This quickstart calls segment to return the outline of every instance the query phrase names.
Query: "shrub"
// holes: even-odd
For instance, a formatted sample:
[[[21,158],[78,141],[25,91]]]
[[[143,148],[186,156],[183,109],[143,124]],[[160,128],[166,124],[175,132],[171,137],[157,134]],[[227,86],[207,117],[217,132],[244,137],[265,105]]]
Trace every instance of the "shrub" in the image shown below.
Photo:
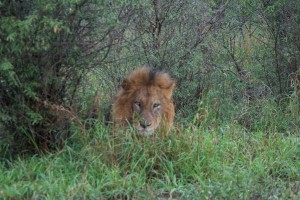
[[[3,1],[0,5],[0,42],[1,44],[0,53],[0,136],[2,139],[0,145],[15,151],[35,151],[42,147],[45,149],[51,148],[51,144],[59,144],[67,133],[67,129],[70,125],[70,121],[67,120],[68,116],[67,107],[72,105],[75,90],[84,70],[81,67],[81,63],[76,60],[82,53],[79,47],[79,40],[76,33],[80,27],[77,25],[78,21],[78,12],[79,1],[73,0],[57,3],[45,1]]]

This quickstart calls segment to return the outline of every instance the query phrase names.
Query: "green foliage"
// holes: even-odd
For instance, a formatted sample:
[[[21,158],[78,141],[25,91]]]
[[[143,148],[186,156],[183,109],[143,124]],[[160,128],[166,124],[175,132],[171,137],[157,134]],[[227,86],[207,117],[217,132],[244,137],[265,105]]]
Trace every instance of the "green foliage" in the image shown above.
[[[67,0],[61,1],[31,0],[15,1],[4,0],[0,2],[0,185],[0,197],[6,199],[168,199],[300,199],[299,172],[300,77],[299,62],[300,1],[277,0],[273,1],[242,0],[232,1],[164,1],[133,1]],[[146,138],[137,138],[133,130],[117,131],[103,125],[102,115],[103,105],[98,119],[81,120],[79,116],[84,116],[89,109],[99,111],[99,104],[105,104],[115,95],[124,76],[132,69],[146,63],[152,67],[166,69],[177,82],[177,88],[173,99],[176,106],[176,119],[174,131],[168,136],[157,135]],[[57,148],[56,152],[28,157],[19,154]]]
[[[104,62],[95,63],[95,68],[88,76],[88,83],[82,86],[89,88],[89,78],[97,79],[98,86],[104,99],[108,99],[115,94],[123,77],[132,69],[145,63],[156,68],[163,68],[170,72],[177,81],[177,90],[174,97],[177,110],[185,116],[193,110],[199,100],[204,95],[211,90],[219,90],[218,86],[222,85],[231,84],[230,90],[235,90],[241,81],[249,87],[255,87],[257,82],[261,83],[277,101],[292,91],[290,83],[291,79],[299,70],[299,47],[298,40],[299,24],[297,20],[299,16],[299,3],[283,1],[266,2],[258,1],[206,1],[199,3],[192,1],[175,1],[171,2],[165,1],[138,1],[134,2],[118,1],[106,5],[105,15],[108,16],[100,22],[96,32],[103,32],[104,27],[112,27],[113,31],[107,34],[111,37],[110,41],[105,40],[105,44],[110,45],[109,51]],[[225,82],[223,76],[229,76],[233,79],[231,83]],[[247,74],[249,80],[243,80]],[[289,5],[285,10],[284,5]],[[218,78],[217,74],[221,74]]]
[[[6,1],[0,2],[0,175],[0,196],[5,198],[114,199],[174,198],[179,199],[299,199],[299,140],[300,108],[299,93],[300,89],[299,62],[299,13],[300,3],[293,1],[251,1],[247,0],[229,1],[123,1],[77,0],[51,1]],[[117,91],[121,81],[130,70],[143,64],[167,70],[177,81],[177,88],[173,99],[176,106],[175,130],[168,136],[158,135],[154,137],[137,139],[132,130],[116,131],[103,125],[102,115],[98,119],[87,119],[84,124],[79,117],[92,107],[107,103]],[[20,156],[15,153],[38,152],[42,150],[59,149],[55,152],[31,157]],[[92,105],[96,90],[100,98]]]
[[[133,131],[121,132],[111,135],[111,130],[99,124],[94,129],[87,133],[84,138],[79,131],[72,138],[68,140],[63,150],[56,153],[40,157],[34,157],[25,159],[19,158],[13,162],[7,162],[6,166],[2,163],[0,167],[0,193],[3,198],[23,198],[98,199],[111,199],[115,198],[142,199],[172,198],[181,199],[203,199],[207,198],[220,199],[245,199],[258,198],[262,199],[275,198],[288,199],[293,198],[298,199],[300,194],[299,175],[300,160],[298,156],[300,152],[299,141],[294,133],[288,136],[275,132],[266,135],[260,131],[249,133],[237,128],[237,124],[232,124],[231,127],[222,126],[218,127],[224,130],[223,134],[198,128],[175,131],[172,135],[161,138],[160,136],[136,139]]]
[[[54,104],[67,105],[71,99],[68,93],[75,85],[78,75],[82,73],[75,61],[76,56],[80,55],[80,51],[75,49],[76,43],[76,38],[74,34],[77,27],[71,26],[76,22],[71,11],[76,8],[78,1],[66,1],[61,3],[57,3],[44,1],[3,1],[0,7],[1,16],[0,21],[0,40],[1,44],[0,51],[0,111],[1,137],[6,138],[2,144],[2,140],[0,146],[6,145],[15,150],[19,149],[24,150],[39,150],[36,148],[42,145],[48,146],[51,143],[56,143],[50,138],[56,135],[59,137],[59,133],[68,130],[57,130],[61,128],[54,119],[57,117],[54,110],[49,109],[46,104]],[[72,83],[72,86],[66,85]]]

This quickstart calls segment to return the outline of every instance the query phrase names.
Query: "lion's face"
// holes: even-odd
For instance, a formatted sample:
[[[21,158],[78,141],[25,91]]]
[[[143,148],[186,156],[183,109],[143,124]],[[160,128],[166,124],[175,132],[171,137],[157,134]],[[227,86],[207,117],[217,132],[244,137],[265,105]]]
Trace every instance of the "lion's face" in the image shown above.
[[[123,82],[114,104],[114,109],[113,113],[115,122],[125,125],[129,122],[141,135],[150,135],[163,126],[168,129],[172,127],[175,112],[174,111],[174,106],[171,100],[173,89],[175,85],[175,81],[169,77],[169,75],[163,72],[158,71],[154,71],[146,67],[143,67],[131,73]]]
[[[163,115],[163,111],[166,103],[165,99],[160,95],[158,95],[162,92],[160,88],[156,87],[142,87],[134,94],[133,103],[132,101],[133,115],[133,123],[136,129],[136,130],[145,135],[147,135],[151,134],[159,127],[162,120]]]

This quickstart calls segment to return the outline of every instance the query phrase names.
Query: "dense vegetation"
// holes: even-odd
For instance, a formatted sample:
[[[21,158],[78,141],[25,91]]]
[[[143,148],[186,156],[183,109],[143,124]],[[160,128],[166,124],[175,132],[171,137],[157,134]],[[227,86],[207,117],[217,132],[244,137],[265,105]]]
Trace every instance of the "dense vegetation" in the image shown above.
[[[53,1],[37,0],[1,0],[0,6],[0,198],[58,198],[75,199],[88,198],[145,199],[167,198],[184,199],[276,199],[298,199],[300,195],[300,100],[300,2],[284,0],[187,1],[175,0],[122,1],[76,0]],[[144,64],[167,71],[178,81],[174,99],[177,114],[174,132],[170,136],[138,139],[134,137],[134,130],[113,133],[108,126],[104,126],[102,116],[103,109],[116,92],[123,77],[131,70]]]

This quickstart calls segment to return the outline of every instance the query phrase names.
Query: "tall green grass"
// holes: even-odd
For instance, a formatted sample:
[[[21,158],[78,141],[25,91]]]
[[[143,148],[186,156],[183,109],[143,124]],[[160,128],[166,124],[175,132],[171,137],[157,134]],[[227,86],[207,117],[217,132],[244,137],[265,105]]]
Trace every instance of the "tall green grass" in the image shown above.
[[[28,156],[18,156],[14,159],[7,160],[2,156],[0,167],[0,199],[300,199],[300,133],[299,100],[297,95],[291,95],[281,102],[271,98],[237,101],[232,98],[219,98],[220,94],[210,93],[199,101],[198,108],[193,111],[194,115],[184,120],[179,114],[176,120],[175,127],[171,134],[165,135],[159,133],[152,137],[137,137],[135,131],[131,129],[117,131],[103,124],[101,119],[94,126],[90,127],[92,123],[87,122],[90,128],[85,131],[79,131],[77,127],[71,128],[72,135],[64,144],[64,148],[51,153]]]
[[[298,135],[292,133],[288,135],[277,132],[267,132],[259,131],[251,132],[237,124],[233,123],[219,126],[218,130],[210,130],[204,127],[192,126],[176,129],[168,136],[159,135],[147,138],[136,138],[133,130],[121,131],[112,133],[111,129],[100,123],[83,135],[79,132],[75,132],[72,138],[67,141],[63,150],[45,155],[23,158],[19,157],[18,160],[2,162],[0,166],[0,196],[4,199],[131,199],[283,199],[300,199],[300,140]]]

